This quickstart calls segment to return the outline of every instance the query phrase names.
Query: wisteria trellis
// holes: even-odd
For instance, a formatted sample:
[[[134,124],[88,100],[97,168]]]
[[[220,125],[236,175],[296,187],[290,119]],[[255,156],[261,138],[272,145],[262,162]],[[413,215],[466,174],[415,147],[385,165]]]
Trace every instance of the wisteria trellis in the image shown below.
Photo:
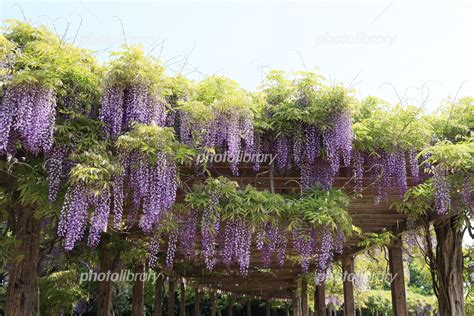
[[[113,143],[139,123],[175,129],[176,140],[197,150],[210,149],[227,152],[232,156],[238,156],[241,151],[263,154],[268,153],[276,155],[276,172],[285,173],[292,169],[300,171],[302,191],[316,186],[329,190],[341,166],[352,168],[355,192],[362,190],[365,173],[381,177],[376,184],[380,199],[387,195],[387,187],[398,186],[401,195],[407,190],[407,168],[415,182],[420,178],[419,164],[416,151],[399,149],[391,152],[380,152],[375,156],[353,148],[352,118],[349,108],[334,111],[324,127],[306,122],[298,122],[296,130],[291,133],[276,133],[258,128],[252,111],[241,111],[204,104],[212,113],[207,120],[195,120],[191,112],[180,106],[173,108],[147,78],[127,83],[105,80],[98,117],[103,124],[104,138]],[[178,164],[168,152],[157,150],[152,161],[140,151],[124,152],[115,147],[119,167],[110,179],[110,185],[98,191],[91,190],[86,183],[77,180],[68,188],[58,226],[58,234],[64,238],[65,250],[71,250],[88,230],[88,245],[95,248],[99,243],[101,234],[106,230],[111,213],[115,228],[123,227],[123,215],[125,208],[131,220],[127,222],[129,227],[135,222],[130,215],[141,211],[137,225],[146,233],[153,235],[167,214],[173,210],[178,189]],[[261,231],[244,220],[223,221],[209,209],[203,209],[200,214],[197,209],[177,221],[181,227],[167,233],[166,265],[172,266],[176,250],[181,251],[189,258],[195,257],[195,238],[200,233],[204,260],[210,271],[220,259],[226,265],[237,263],[243,276],[249,270],[251,246],[254,242],[261,253],[265,266],[270,266],[272,256],[281,265],[285,263],[286,250],[290,242],[299,253],[302,269],[307,272],[310,264],[316,263],[315,281],[330,267],[334,252],[340,252],[344,236],[315,228],[302,233],[295,230],[288,235],[284,226],[268,222]],[[70,156],[72,149],[64,144],[55,144],[53,135],[56,118],[56,95],[53,87],[29,83],[5,86],[0,106],[0,150],[1,154],[14,155],[19,148],[32,155],[44,155],[46,159],[45,168],[49,178],[49,199],[54,202],[74,163]],[[444,214],[450,208],[449,185],[445,171],[433,168],[435,191],[435,209]],[[154,264],[159,248],[159,237],[154,236],[150,244],[150,259]],[[229,166],[234,174],[238,175],[238,163],[235,159]],[[218,248],[215,243],[220,233],[225,244]],[[304,108],[311,102],[307,99],[299,105]],[[177,229],[185,229],[186,234],[178,236]],[[180,100],[184,102],[194,97],[191,95]]]

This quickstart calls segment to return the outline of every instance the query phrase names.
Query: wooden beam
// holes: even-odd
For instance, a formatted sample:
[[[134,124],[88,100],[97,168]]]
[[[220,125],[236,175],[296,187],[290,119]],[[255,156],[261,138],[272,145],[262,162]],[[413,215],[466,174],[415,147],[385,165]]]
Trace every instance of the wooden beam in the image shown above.
[[[252,301],[250,297],[247,298],[246,307],[246,316],[251,316],[252,314],[252,304],[251,306]]]
[[[185,299],[186,301],[185,292],[185,286],[184,281],[185,280],[181,279],[180,284],[180,298],[179,315],[181,316],[185,316]]]
[[[346,316],[355,316],[355,308],[353,288],[353,284],[351,276],[354,271],[354,261],[352,255],[345,255],[342,257],[343,279],[344,303],[344,309],[345,313],[343,314]]]
[[[266,303],[266,316],[271,316],[271,304],[270,300],[267,300]]]
[[[400,238],[393,238],[389,247],[389,265],[391,276],[394,278],[391,284],[391,288],[392,304],[394,315],[401,316],[408,316],[407,312],[406,293],[404,275],[401,242]]]
[[[176,283],[174,277],[170,276],[169,278],[168,285],[168,316],[170,316],[174,315],[175,294],[175,287]]]
[[[307,277],[305,276],[304,275],[301,281],[301,304],[302,316],[309,316],[308,302],[307,283]]]
[[[157,279],[155,282],[155,289],[154,308],[154,312],[153,316],[162,316],[162,300],[163,286],[164,276],[159,271],[155,271],[158,275]]]
[[[200,293],[199,288],[197,285],[195,288],[195,297],[194,314],[196,316],[201,316],[200,298]]]
[[[319,285],[315,285],[314,302],[314,304],[315,316],[326,316],[326,312],[325,291],[325,284],[323,283]]]

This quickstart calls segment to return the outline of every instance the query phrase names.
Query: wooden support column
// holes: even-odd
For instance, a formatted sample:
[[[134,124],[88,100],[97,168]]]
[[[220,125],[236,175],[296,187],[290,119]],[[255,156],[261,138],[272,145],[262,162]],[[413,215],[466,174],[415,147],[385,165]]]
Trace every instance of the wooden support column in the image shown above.
[[[196,286],[195,289],[195,298],[194,311],[194,315],[197,316],[201,316],[200,298],[200,295],[199,286]]]
[[[170,316],[174,315],[175,294],[175,287],[176,283],[174,277],[170,276],[169,278],[168,287],[169,291],[168,292],[168,316]]]
[[[179,315],[181,316],[185,316],[185,308],[186,304],[185,303],[186,299],[185,288],[184,279],[181,279],[180,284],[180,300]]]
[[[153,316],[162,316],[162,301],[163,285],[164,277],[159,271],[155,271],[158,275],[155,285],[154,312]]]
[[[326,284],[322,283],[319,285],[315,286],[314,299],[314,304],[315,316],[326,316],[326,312],[325,291],[325,285]]]
[[[288,302],[285,304],[285,316],[290,316],[290,310]]]
[[[133,290],[132,303],[132,316],[143,316],[144,312],[144,296],[145,278],[139,276],[145,276],[145,262],[141,263],[137,263],[134,270],[136,279],[134,282]]]
[[[344,316],[355,316],[355,308],[352,277],[354,270],[354,261],[352,255],[344,255],[342,259],[343,277],[344,304],[344,312],[345,310]]]
[[[271,316],[271,304],[270,300],[267,300],[266,303],[266,316]]]
[[[251,306],[252,301],[250,297],[248,297],[247,299],[246,306],[247,304],[246,309],[246,316],[251,316],[252,314],[252,304]]]
[[[216,292],[215,290],[211,290],[211,316],[216,316],[217,308]]]
[[[233,300],[232,295],[229,295],[228,298],[228,316],[233,316]]]
[[[299,311],[298,300],[297,291],[296,289],[293,293],[292,298],[292,315],[295,316],[299,316]]]
[[[301,304],[302,316],[309,316],[308,301],[307,284],[307,280],[306,276],[304,276],[301,281]]]
[[[394,278],[391,284],[391,288],[392,304],[394,315],[401,316],[407,316],[407,310],[406,295],[404,275],[403,265],[403,261],[401,244],[401,240],[397,238],[393,238],[390,245],[388,250],[389,254],[389,267],[392,278]]]

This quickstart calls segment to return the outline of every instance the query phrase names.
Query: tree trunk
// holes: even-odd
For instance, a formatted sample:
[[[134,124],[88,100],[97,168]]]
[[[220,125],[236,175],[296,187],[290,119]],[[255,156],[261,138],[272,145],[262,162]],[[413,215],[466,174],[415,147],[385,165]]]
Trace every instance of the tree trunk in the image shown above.
[[[453,218],[444,220],[434,224],[437,243],[436,248],[436,252],[435,265],[439,290],[437,294],[439,306],[439,314],[445,316],[451,316],[464,315],[463,277],[462,233],[460,228],[456,226],[457,215]]]
[[[133,288],[132,307],[132,316],[144,316],[144,298],[145,276],[145,263],[137,263],[137,264],[134,270],[135,274],[135,280]]]
[[[155,287],[154,313],[153,316],[162,316],[162,302],[163,286],[164,276],[158,271],[154,271],[159,274],[156,280]]]
[[[24,316],[39,315],[39,289],[37,269],[39,255],[41,226],[39,221],[34,215],[34,211],[30,209],[22,209],[15,225],[15,238],[21,242],[19,252],[23,256],[19,261],[12,263],[12,267],[9,274],[5,313],[10,316]]]
[[[107,277],[104,281],[100,281],[98,285],[98,291],[97,306],[98,314],[106,316],[113,315],[112,296],[113,286],[112,281]],[[115,272],[118,264],[118,254],[107,246],[107,236],[104,236],[99,248],[100,272],[106,275],[110,275],[110,274]]]

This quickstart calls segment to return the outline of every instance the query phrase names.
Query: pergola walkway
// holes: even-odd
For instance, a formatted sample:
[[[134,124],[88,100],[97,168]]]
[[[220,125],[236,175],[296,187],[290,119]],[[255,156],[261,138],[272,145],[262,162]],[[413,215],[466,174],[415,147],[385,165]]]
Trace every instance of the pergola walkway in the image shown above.
[[[297,304],[303,316],[308,315],[308,307],[306,291],[306,282],[312,282],[312,277],[302,282],[298,288],[298,280],[304,274],[299,263],[287,260],[282,267],[274,261],[269,268],[265,269],[259,252],[253,243],[251,253],[250,267],[248,277],[241,277],[237,264],[229,268],[221,264],[217,264],[213,272],[208,272],[202,261],[197,261],[191,264],[177,255],[173,271],[163,271],[173,277],[183,277],[201,287],[220,290],[240,296],[258,297],[264,299],[283,299],[292,300],[293,305]],[[406,230],[406,223],[407,215],[399,213],[390,207],[395,202],[401,199],[398,188],[389,188],[387,198],[383,198],[378,205],[375,201],[377,195],[374,183],[377,178],[364,177],[364,184],[362,196],[355,197],[351,170],[343,167],[334,181],[333,187],[343,189],[351,198],[349,212],[353,220],[353,224],[361,228],[362,232],[381,232],[385,230],[392,231],[395,235]],[[260,190],[272,190],[276,193],[286,194],[299,191],[300,173],[281,175],[273,174],[268,166],[264,166],[256,173],[250,165],[246,166],[240,165],[239,170],[239,176],[233,176],[227,166],[213,166],[212,171],[214,176],[225,176],[237,182],[242,186],[249,184]],[[393,239],[389,248],[389,259],[390,273],[397,276],[391,285],[394,314],[398,316],[407,315],[406,294],[404,281],[401,243],[400,239]],[[357,245],[360,240],[356,237],[352,237],[345,241],[343,255],[336,256],[335,260],[341,260],[344,274],[353,272],[353,260],[355,255],[362,250]],[[343,284],[344,292],[344,303],[345,315],[355,315],[353,288],[353,283],[346,280]],[[315,288],[315,309],[318,316],[326,315],[324,284]],[[193,182],[200,180],[193,169],[189,169],[182,174],[182,178],[190,187]],[[297,254],[289,241],[287,248],[287,254]],[[415,185],[409,176],[407,180],[409,186]],[[314,270],[314,266],[309,268],[310,276]]]

